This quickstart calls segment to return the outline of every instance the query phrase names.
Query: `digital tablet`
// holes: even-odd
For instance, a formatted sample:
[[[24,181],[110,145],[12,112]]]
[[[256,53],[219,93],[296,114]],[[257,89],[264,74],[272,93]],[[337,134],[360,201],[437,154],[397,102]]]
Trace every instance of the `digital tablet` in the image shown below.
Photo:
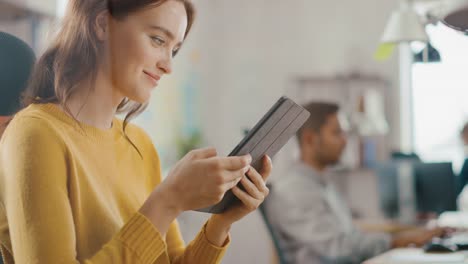
[[[284,96],[279,99],[263,117],[248,133],[244,138],[234,149],[228,156],[242,156],[248,154],[252,155],[252,161],[251,166],[258,171],[261,171],[263,155],[267,155],[271,158],[286,144],[291,137],[293,137],[306,121],[310,115],[308,111],[287,97]],[[198,211],[217,214],[222,213],[228,208],[239,201],[230,189],[220,202],[212,206],[196,210]],[[243,189],[240,183],[237,185]]]

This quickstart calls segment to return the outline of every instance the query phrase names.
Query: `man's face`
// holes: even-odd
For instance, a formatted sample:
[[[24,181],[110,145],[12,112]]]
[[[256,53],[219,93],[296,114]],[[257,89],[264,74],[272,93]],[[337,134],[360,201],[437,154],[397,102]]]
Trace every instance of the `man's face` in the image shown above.
[[[346,138],[344,133],[339,122],[337,114],[333,114],[328,117],[326,122],[315,136],[313,147],[313,151],[315,152],[315,156],[318,160],[321,163],[328,166],[336,164],[339,161],[343,151],[346,146]]]

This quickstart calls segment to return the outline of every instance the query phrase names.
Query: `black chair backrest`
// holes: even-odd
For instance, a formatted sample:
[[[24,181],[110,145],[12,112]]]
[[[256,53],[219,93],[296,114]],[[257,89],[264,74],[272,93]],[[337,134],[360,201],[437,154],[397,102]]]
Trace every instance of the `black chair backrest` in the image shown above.
[[[4,32],[0,32],[0,116],[9,116],[20,110],[20,98],[22,93],[26,87],[35,62],[35,55],[33,51],[25,42],[10,34]]]
[[[265,223],[267,227],[274,245],[278,258],[280,264],[287,264],[286,259],[284,254],[284,250],[282,248],[278,233],[277,233],[268,217],[267,213],[266,212],[265,205],[268,201],[268,198],[260,205],[259,210]],[[270,183],[266,184],[271,191],[272,187]]]

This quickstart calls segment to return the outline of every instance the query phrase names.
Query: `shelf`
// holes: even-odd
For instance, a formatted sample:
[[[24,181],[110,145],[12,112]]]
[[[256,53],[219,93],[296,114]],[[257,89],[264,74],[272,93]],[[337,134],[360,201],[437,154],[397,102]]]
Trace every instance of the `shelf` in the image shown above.
[[[379,83],[387,83],[387,80],[378,75],[354,73],[346,74],[331,76],[296,76],[293,80],[301,85],[311,85],[319,83],[328,83],[332,82],[336,83],[341,82],[349,82],[353,81],[356,82]]]

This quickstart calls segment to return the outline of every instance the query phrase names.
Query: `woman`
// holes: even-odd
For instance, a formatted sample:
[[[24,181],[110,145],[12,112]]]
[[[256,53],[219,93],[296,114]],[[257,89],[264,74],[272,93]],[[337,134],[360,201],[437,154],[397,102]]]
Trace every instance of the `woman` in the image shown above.
[[[0,222],[0,238],[3,256],[8,263],[219,263],[229,243],[228,233],[232,224],[257,208],[269,192],[264,183],[272,168],[269,157],[264,158],[264,170],[260,173],[250,167],[251,157],[218,157],[213,148],[192,151],[179,161],[163,182],[158,156],[149,138],[141,129],[128,123],[129,119],[143,110],[152,90],[163,75],[171,73],[173,56],[177,53],[191,28],[194,16],[192,4],[187,0],[70,0],[69,7],[61,30],[53,43],[38,62],[26,95],[26,108],[17,114],[6,130],[0,145],[0,193],[1,197]],[[175,219],[183,211],[206,207],[219,201],[230,188],[243,203],[219,215],[213,215],[204,226],[197,237],[185,248]],[[128,113],[124,122],[114,117],[117,112]],[[240,182],[246,191],[235,186]]]

